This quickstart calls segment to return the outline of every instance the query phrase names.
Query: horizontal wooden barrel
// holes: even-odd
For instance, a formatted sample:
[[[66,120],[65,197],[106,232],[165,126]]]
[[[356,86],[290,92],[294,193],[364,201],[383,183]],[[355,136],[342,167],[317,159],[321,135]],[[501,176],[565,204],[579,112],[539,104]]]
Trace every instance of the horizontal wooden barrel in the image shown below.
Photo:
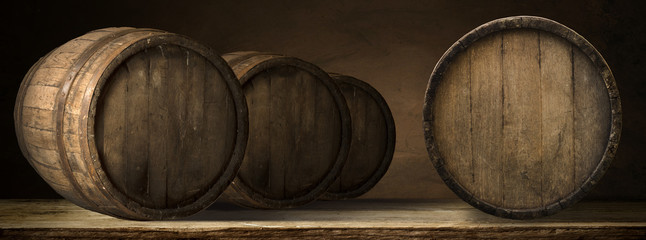
[[[386,101],[379,92],[367,83],[353,77],[332,73],[331,76],[339,87],[347,103],[350,113],[352,125],[352,139],[348,157],[339,177],[326,192],[322,199],[331,200],[345,199],[357,197],[367,192],[374,187],[387,171],[393,157],[396,137],[394,119]]]
[[[90,32],[66,43],[39,60],[25,76],[18,95],[14,114],[16,130],[20,146],[28,161],[53,189],[69,200],[85,208],[118,217],[133,219],[169,219],[189,215],[207,207],[226,189],[240,165],[247,139],[248,120],[245,99],[235,75],[223,59],[204,46],[182,36],[153,29],[107,28]]]
[[[499,19],[485,24],[466,34],[447,51],[437,64],[431,76],[427,90],[423,115],[425,136],[428,152],[439,174],[449,187],[465,201],[485,212],[502,217],[524,219],[553,214],[581,199],[600,179],[608,167],[616,152],[621,130],[621,109],[618,91],[612,73],[603,58],[590,43],[572,30],[554,21],[539,17],[520,16]]]
[[[244,159],[239,172],[226,194],[229,199],[243,206],[258,208],[284,208],[298,206],[315,200],[323,194],[339,175],[349,152],[351,132],[350,114],[342,94],[329,75],[314,65],[295,58],[255,52],[238,52],[223,55],[224,59],[229,63],[241,83],[249,107],[249,139]]]

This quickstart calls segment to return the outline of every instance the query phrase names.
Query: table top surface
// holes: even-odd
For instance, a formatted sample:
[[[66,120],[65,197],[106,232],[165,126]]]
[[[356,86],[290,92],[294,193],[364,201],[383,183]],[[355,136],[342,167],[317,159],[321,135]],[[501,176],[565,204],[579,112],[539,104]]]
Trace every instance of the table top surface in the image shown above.
[[[646,227],[646,202],[581,202],[552,216],[529,220],[514,220],[501,218],[484,213],[459,200],[396,200],[364,199],[340,201],[319,201],[299,208],[280,210],[263,210],[242,208],[225,202],[217,202],[207,209],[192,216],[176,220],[160,221],[136,221],[119,219],[83,209],[65,200],[22,200],[0,199],[0,229],[45,229],[50,228],[71,229],[75,228],[90,229],[98,228],[103,229],[117,228],[213,230],[239,228],[251,229],[348,228],[466,228],[489,228],[558,227],[581,228],[606,227]]]

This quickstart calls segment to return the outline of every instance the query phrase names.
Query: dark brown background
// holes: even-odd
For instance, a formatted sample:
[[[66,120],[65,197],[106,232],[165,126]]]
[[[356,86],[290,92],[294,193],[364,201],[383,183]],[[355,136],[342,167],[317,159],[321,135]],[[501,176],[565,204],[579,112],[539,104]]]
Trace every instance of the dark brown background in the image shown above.
[[[140,1],[115,0],[98,3],[91,1],[60,3],[53,1],[12,1],[11,5],[3,7],[0,52],[0,105],[0,131],[2,135],[0,171],[0,198],[59,198],[57,194],[43,182],[22,156],[15,140],[12,113],[16,94],[23,76],[37,59],[61,44],[94,29],[115,26],[150,27],[186,35],[213,48],[220,53],[244,50],[270,51],[298,57],[317,64],[326,70],[355,76],[368,82],[381,92],[391,107],[397,126],[397,147],[391,168],[382,181],[364,198],[456,198],[438,177],[427,156],[421,127],[423,98],[428,78],[435,64],[450,45],[468,31],[490,20],[513,15],[535,15],[550,18],[570,27],[588,39],[603,55],[614,72],[622,98],[624,126],[618,154],[610,169],[587,199],[646,199],[646,162],[643,157],[646,150],[646,61],[642,58],[646,53],[646,8],[642,1],[488,1],[477,0],[459,1],[446,0],[424,1],[402,0],[352,1],[306,1],[300,0],[258,1],[178,1],[174,0]]]

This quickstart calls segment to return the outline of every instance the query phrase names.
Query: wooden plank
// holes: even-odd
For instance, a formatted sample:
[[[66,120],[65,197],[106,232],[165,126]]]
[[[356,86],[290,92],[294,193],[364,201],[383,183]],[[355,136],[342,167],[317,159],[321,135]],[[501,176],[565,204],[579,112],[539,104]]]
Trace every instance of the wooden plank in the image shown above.
[[[185,162],[181,174],[184,182],[182,200],[189,198],[202,191],[208,188],[208,183],[220,172],[212,168],[214,158],[205,158],[201,157],[203,148],[202,145],[207,135],[218,135],[214,133],[205,131],[204,115],[206,109],[204,101],[206,74],[206,62],[205,58],[190,50],[182,49],[185,53],[185,62],[184,66],[186,75],[185,80],[187,86],[186,105],[186,110],[187,114],[185,123],[186,131],[186,135],[184,147],[181,151],[182,161]],[[215,114],[216,112],[210,113]]]
[[[149,129],[149,114],[148,110],[149,88],[149,76],[148,67],[150,63],[148,54],[145,51],[129,58],[122,66],[129,73],[120,81],[125,81],[127,92],[124,105],[126,117],[126,129],[124,129],[126,139],[123,146],[127,160],[124,167],[125,173],[125,194],[141,203],[147,203],[151,201],[148,198],[148,180],[147,175],[149,160]]]
[[[287,168],[289,177],[286,181],[286,195],[292,197],[303,196],[311,192],[315,186],[317,186],[329,168],[330,156],[331,152],[320,152],[320,147],[326,144],[331,139],[326,136],[318,135],[320,128],[326,129],[331,132],[337,131],[333,124],[334,119],[329,119],[334,117],[334,113],[329,113],[326,117],[323,111],[329,111],[329,109],[321,108],[320,102],[330,101],[331,99],[316,96],[321,91],[327,91],[320,81],[310,73],[296,68],[291,68],[289,79],[295,83],[291,89],[294,106],[294,110],[291,116],[293,124],[299,126],[293,130],[294,145],[298,147],[293,149],[290,166]]]
[[[65,81],[58,80],[64,78],[59,76],[65,76],[69,68],[63,67],[59,67],[47,66],[51,64],[43,64],[35,71],[31,79],[30,85],[34,85],[49,86],[58,87]],[[52,81],[55,79],[60,81]],[[50,63],[51,61],[47,62]]]
[[[166,207],[167,178],[167,165],[168,159],[172,158],[171,151],[168,149],[167,140],[177,138],[171,138],[172,131],[177,131],[169,124],[171,112],[169,106],[171,97],[167,96],[168,92],[176,89],[169,87],[170,81],[168,76],[169,68],[169,63],[163,52],[165,50],[162,46],[149,49],[149,75],[150,83],[148,108],[149,118],[149,135],[148,140],[149,142],[148,187],[151,203],[150,207],[158,208],[162,208]]]
[[[176,45],[164,46],[164,55],[168,62],[167,75],[168,79],[168,83],[165,95],[168,107],[169,115],[167,122],[167,138],[164,139],[166,147],[167,161],[166,182],[167,180],[166,193],[166,207],[174,207],[182,200],[185,191],[185,187],[183,171],[186,163],[188,136],[187,135],[187,104],[190,84],[186,81],[186,61],[185,52],[180,49]]]
[[[312,110],[305,102],[313,95],[307,95],[305,92],[311,93],[311,86],[316,84],[317,80],[310,77],[305,72],[299,71],[291,67],[283,67],[277,70],[276,75],[282,76],[281,80],[285,82],[282,94],[286,95],[283,108],[287,122],[282,128],[288,140],[283,147],[284,151],[288,152],[287,158],[283,160],[283,177],[284,187],[282,199],[287,199],[294,196],[302,195],[303,189],[301,189],[309,184],[306,181],[308,172],[304,168],[314,162],[308,153],[306,147],[312,139],[310,138],[312,129],[308,121],[311,121],[313,117],[313,111],[310,115],[310,119],[303,119],[304,115]]]
[[[4,239],[45,238],[60,239],[64,238],[93,239],[99,238],[140,239],[144,236],[151,239],[204,238],[261,238],[265,239],[304,238],[351,238],[392,239],[429,237],[441,239],[462,239],[466,236],[476,236],[484,238],[501,239],[642,239],[646,232],[646,202],[582,202],[554,216],[537,221],[519,221],[500,218],[485,214],[459,200],[382,200],[320,201],[303,207],[298,210],[253,211],[221,203],[217,203],[207,210],[179,221],[128,221],[85,210],[65,200],[18,200],[0,199],[0,230]]]
[[[272,143],[271,132],[269,122],[271,120],[272,104],[271,85],[272,83],[268,76],[256,76],[248,80],[243,86],[243,90],[247,101],[249,112],[249,137],[246,152],[238,175],[248,186],[256,188],[254,190],[262,193],[267,194],[269,189],[270,167],[272,161],[270,141]]]
[[[35,108],[25,107],[22,110],[22,121],[21,125],[24,127],[31,127],[50,131],[54,131],[55,129],[54,113],[52,111]]]
[[[540,154],[541,146],[541,104],[540,85],[540,73],[537,31],[529,30],[509,30],[503,34],[503,109],[504,167],[502,171],[504,175],[503,184],[503,207],[512,209],[539,206],[541,202],[542,183],[541,178],[541,159]]]
[[[27,88],[22,104],[23,107],[28,107],[46,110],[53,110],[55,102],[53,99],[56,99],[57,94],[59,90],[59,87],[49,86],[35,85],[31,85]]]
[[[218,103],[219,99],[215,99],[216,92],[222,87],[217,81],[219,77],[219,72],[213,68],[213,65],[204,59],[203,76],[202,76],[204,83],[202,94],[203,101],[202,132],[201,136],[202,140],[200,146],[199,157],[204,160],[204,165],[200,174],[196,174],[191,181],[197,183],[202,182],[210,176],[217,174],[222,170],[218,164],[218,150],[214,145],[221,136],[217,133],[218,127],[221,123],[217,120],[218,114],[221,110]],[[195,74],[195,78],[199,77],[196,69]]]
[[[56,133],[51,130],[34,127],[23,127],[22,132],[25,142],[32,146],[40,148],[53,150],[57,150],[56,137]]]
[[[437,92],[434,114],[436,120],[433,126],[437,143],[442,143],[438,147],[445,161],[445,167],[462,186],[467,189],[473,189],[473,171],[471,133],[471,99],[470,90],[471,86],[469,76],[469,57],[466,53],[457,56],[445,74],[444,80],[440,84],[441,91]]]
[[[574,98],[574,146],[575,168],[574,177],[577,185],[580,186],[588,178],[603,156],[609,137],[609,130],[611,114],[607,90],[603,80],[597,69],[586,55],[578,49],[574,48],[572,52],[572,58]]]
[[[539,32],[541,80],[542,118],[542,167],[543,171],[542,184],[542,196],[545,206],[554,203],[566,197],[575,190],[576,186],[574,182],[572,171],[574,167],[573,145],[573,109],[572,74],[571,57],[572,45],[561,38],[548,32]]]
[[[268,125],[270,129],[270,156],[268,192],[268,198],[277,199],[281,199],[285,198],[285,164],[292,156],[293,141],[291,137],[293,133],[292,127],[288,117],[293,103],[288,95],[290,86],[291,88],[292,81],[283,75],[282,69],[272,69],[266,72],[266,77],[270,82],[271,108],[269,121]]]
[[[503,130],[502,75],[502,34],[495,34],[479,40],[469,47],[467,51],[470,57],[471,101],[471,130],[474,186],[473,184],[473,195],[491,204],[501,206],[503,202],[502,175],[501,171],[504,167],[502,162],[503,140]]]

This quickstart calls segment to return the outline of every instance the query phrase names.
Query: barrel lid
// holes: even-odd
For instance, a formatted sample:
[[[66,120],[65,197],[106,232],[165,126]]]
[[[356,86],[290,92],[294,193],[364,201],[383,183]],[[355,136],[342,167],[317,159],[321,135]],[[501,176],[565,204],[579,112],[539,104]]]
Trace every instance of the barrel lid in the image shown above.
[[[434,68],[427,86],[423,111],[423,124],[427,149],[431,160],[443,181],[461,198],[473,206],[487,213],[507,218],[524,219],[550,215],[577,202],[596,184],[606,171],[615,155],[620,136],[621,126],[621,110],[619,94],[614,78],[607,64],[601,55],[588,41],[571,29],[555,21],[535,16],[515,16],[494,20],[484,24],[467,33],[451,46],[444,54]],[[497,34],[514,34],[525,31],[535,31],[539,37],[539,60],[538,68],[540,69],[540,54],[546,49],[540,50],[540,36],[546,36],[570,44],[572,49],[572,54],[578,53],[583,56],[594,71],[601,94],[609,110],[603,117],[607,125],[594,126],[607,132],[607,138],[603,139],[599,157],[595,159],[586,159],[595,164],[589,168],[587,175],[566,194],[557,199],[544,202],[534,205],[523,203],[513,204],[514,199],[505,199],[509,202],[496,202],[475,192],[501,192],[505,194],[514,195],[511,193],[502,191],[503,185],[486,188],[480,185],[480,190],[473,186],[480,184],[473,175],[469,181],[459,175],[468,175],[468,167],[455,167],[455,161],[459,161],[459,154],[471,154],[472,165],[482,159],[472,156],[487,155],[481,152],[470,150],[452,154],[447,149],[450,144],[439,137],[444,133],[437,129],[438,124],[442,124],[440,118],[449,119],[450,117],[438,116],[440,96],[447,86],[447,80],[452,73],[450,71],[463,73],[471,70],[456,70],[450,68],[463,60],[470,63],[468,59],[470,49]],[[496,158],[484,158],[488,161],[501,161],[501,168],[519,162],[523,164],[529,160],[521,157],[500,157]],[[473,117],[465,132],[473,131],[476,124],[482,123],[483,119]],[[506,87],[496,88],[497,93],[502,93],[502,98],[514,93]],[[520,133],[528,128],[527,122],[520,122]],[[460,87],[471,87],[470,76],[466,84],[450,90],[464,89]],[[502,128],[509,123],[503,113]],[[465,99],[467,103],[478,103],[474,99]],[[519,148],[518,156],[524,154],[525,149]],[[501,56],[512,51],[499,50]],[[506,102],[501,109],[516,103]],[[595,148],[592,146],[577,146],[577,148]],[[518,176],[527,177],[526,172],[521,172]],[[541,185],[540,191],[550,191]],[[486,146],[495,146],[493,140]],[[507,158],[518,162],[505,162]],[[454,135],[459,134],[459,129],[455,129]],[[500,146],[513,149],[514,146]],[[553,187],[561,183],[555,183],[549,186]],[[504,81],[514,81],[517,79],[507,79]],[[460,117],[453,116],[455,122]],[[504,170],[499,168],[500,176]],[[572,81],[572,90],[576,87]],[[576,63],[572,62],[573,69]],[[466,107],[472,109],[473,105]]]
[[[83,155],[88,157],[87,163],[92,171],[90,175],[94,184],[103,190],[105,197],[114,201],[115,205],[108,207],[118,208],[118,210],[104,213],[126,218],[148,220],[170,219],[188,216],[204,209],[214,202],[226,188],[234,177],[241,163],[248,136],[248,119],[246,103],[240,85],[231,69],[222,58],[215,53],[212,49],[185,36],[152,29],[136,29],[131,31],[151,32],[151,34],[144,35],[129,42],[103,60],[100,71],[93,75],[87,88],[86,100],[81,107],[82,116],[79,125],[88,127],[80,129],[86,138],[81,138]],[[213,66],[220,76],[213,79],[220,78],[234,105],[236,129],[230,156],[222,166],[218,166],[218,172],[211,173],[215,176],[205,189],[200,189],[200,193],[180,203],[176,206],[156,207],[147,206],[141,203],[133,197],[118,188],[105,169],[105,159],[100,159],[95,133],[97,108],[100,103],[103,89],[107,85],[115,71],[132,57],[151,48],[160,48],[164,46],[170,46],[183,49],[189,54],[197,54],[207,62]],[[187,58],[186,66],[190,65]]]
[[[332,153],[333,157],[322,159],[320,164],[324,162],[330,166],[326,168],[315,168],[307,167],[306,162],[315,160],[311,153],[305,154],[307,147],[300,149],[302,146],[329,145],[328,140],[324,139],[307,139],[293,146],[281,145],[275,149],[271,142],[283,144],[290,141],[283,141],[278,139],[255,142],[254,136],[272,136],[257,133],[256,124],[264,126],[265,121],[270,122],[278,119],[271,120],[277,111],[271,110],[272,114],[268,116],[258,116],[259,112],[253,111],[257,108],[264,109],[277,104],[271,102],[278,98],[269,101],[249,100],[255,97],[247,95],[249,106],[250,122],[250,139],[247,147],[243,164],[238,174],[231,184],[230,191],[225,192],[232,201],[244,206],[258,208],[285,208],[299,206],[313,201],[320,197],[334,181],[338,177],[345,162],[350,148],[351,130],[350,114],[344,98],[340,90],[327,73],[313,64],[294,57],[258,52],[225,53],[224,58],[228,61],[242,85],[243,91],[252,91],[263,89],[255,81],[268,82],[271,90],[275,93],[299,99],[289,103],[294,105],[284,109],[302,109],[294,112],[307,112],[319,114],[314,112],[314,108],[308,108],[308,104],[318,106],[325,98],[330,101],[325,103],[329,107],[335,109],[335,113],[324,116],[331,117],[337,116],[339,120],[338,149]],[[310,178],[319,177],[317,181],[293,179],[283,176],[281,182],[287,182],[296,189],[291,189],[281,197],[271,196],[269,187],[264,188],[260,182],[251,180],[256,178],[255,171],[247,168],[248,164],[256,166],[265,165],[257,162],[268,160],[267,166],[285,170],[283,160],[302,162],[304,166],[295,168],[312,171]],[[325,90],[327,98],[312,96],[306,97],[305,88],[292,87],[282,90],[279,86],[289,86],[288,82],[305,84],[309,80],[316,80],[318,86],[310,89]],[[297,151],[294,155],[280,159],[267,156],[265,151],[255,149],[261,145],[267,145],[271,150],[280,149],[287,151]],[[309,131],[318,137],[318,132],[328,132],[332,130],[320,127],[329,123],[318,119],[311,119],[303,122],[313,121]],[[290,74],[296,72],[307,74],[308,78],[292,78]],[[270,126],[271,132],[277,132],[280,136],[288,134]],[[279,118],[286,121],[287,116],[295,115],[283,113]],[[283,85],[274,83],[275,79],[283,79]],[[271,178],[262,183],[272,184]],[[270,75],[270,78],[258,77],[266,74]],[[283,127],[290,128],[296,127],[289,124]],[[278,174],[268,174],[277,178]],[[273,172],[268,168],[262,171]],[[308,127],[300,126],[301,130]],[[272,124],[277,126],[281,124]],[[273,184],[277,186],[282,184]]]

